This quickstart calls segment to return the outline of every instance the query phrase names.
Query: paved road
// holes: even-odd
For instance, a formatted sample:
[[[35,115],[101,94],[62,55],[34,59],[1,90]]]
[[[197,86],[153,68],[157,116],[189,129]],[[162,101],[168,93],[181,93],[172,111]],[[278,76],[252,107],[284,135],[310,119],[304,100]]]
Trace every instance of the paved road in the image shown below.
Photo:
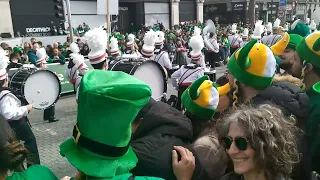
[[[30,113],[29,118],[31,122],[33,127],[33,131],[36,136],[42,164],[48,167],[60,178],[69,175],[69,176],[73,175],[76,171],[65,158],[61,157],[59,153],[59,144],[69,137],[71,137],[73,127],[76,121],[77,108],[74,95],[70,96],[64,97],[60,98],[60,99],[56,105],[56,117],[61,119],[60,121],[55,123],[48,123],[43,121],[43,112],[35,110]],[[168,92],[168,97],[173,94],[176,94],[176,92],[173,88],[169,79]],[[220,77],[223,73],[226,67],[217,68],[217,77]]]

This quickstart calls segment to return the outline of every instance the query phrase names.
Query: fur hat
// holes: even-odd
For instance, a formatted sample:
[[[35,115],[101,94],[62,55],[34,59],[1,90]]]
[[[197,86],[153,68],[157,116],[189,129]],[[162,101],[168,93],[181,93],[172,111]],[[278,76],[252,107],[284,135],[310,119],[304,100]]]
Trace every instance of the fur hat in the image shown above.
[[[110,41],[110,49],[111,47],[110,52],[111,55],[115,55],[119,54],[119,50],[118,41],[115,37],[112,37]]]
[[[129,48],[130,48],[134,45],[135,41],[135,35],[133,34],[129,34],[127,38],[128,38],[128,41],[126,45],[128,49]]]
[[[7,71],[6,69],[9,63],[9,59],[6,55],[4,50],[1,47],[0,52],[0,80],[3,80],[7,78],[8,76]]]
[[[277,18],[274,23],[273,25],[273,29],[277,29],[281,27],[280,26],[281,20],[278,18]]]
[[[313,33],[304,38],[297,46],[296,49],[296,51],[301,58],[308,63],[309,63],[319,68],[320,68],[320,32],[318,31],[317,31]]]
[[[38,58],[36,62],[37,66],[38,65],[42,63],[47,63],[48,56],[46,52],[45,48],[42,47],[42,48],[37,49],[36,54],[36,55]]]
[[[143,40],[144,42],[144,44],[141,51],[142,54],[147,57],[152,57],[154,53],[155,45],[154,47],[157,34],[152,30],[148,31],[145,35]]]
[[[106,50],[108,43],[108,35],[105,30],[104,30],[100,28],[97,28],[90,30],[85,34],[85,38],[87,43],[90,50],[88,57],[90,61],[91,64],[97,64],[102,62],[105,61],[105,60],[107,56]]]
[[[160,31],[156,31],[157,36],[155,44],[156,46],[160,46],[163,45],[165,39],[165,35],[164,32]]]
[[[255,25],[255,28],[252,35],[252,39],[261,39],[261,36],[264,31],[264,26],[262,25],[262,21],[260,20],[258,20]]]
[[[231,27],[231,33],[236,33],[237,31],[237,24],[233,24]]]
[[[206,120],[210,120],[214,117],[219,101],[219,94],[215,83],[209,80],[209,77],[206,75],[193,82],[192,85],[186,90],[185,90],[181,97],[181,101],[184,106],[186,110],[193,114]]]
[[[194,60],[199,60],[202,54],[202,52],[201,52],[204,47],[204,41],[202,37],[200,36],[192,36],[190,40],[190,46],[192,49],[191,53],[190,51],[191,59]]]
[[[273,46],[269,47],[261,43],[258,43],[257,40],[253,40],[248,43],[242,48],[233,54],[229,60],[227,66],[229,71],[234,77],[238,81],[248,86],[258,89],[262,89],[267,87],[271,85],[274,76],[276,72],[276,66],[277,62],[275,56],[278,56],[287,46],[290,40],[290,36],[286,33],[282,39]]]
[[[303,37],[304,37],[310,34],[310,28],[304,23],[300,22],[300,19],[297,20],[293,23],[292,24],[289,30],[288,31],[289,34],[297,34]]]

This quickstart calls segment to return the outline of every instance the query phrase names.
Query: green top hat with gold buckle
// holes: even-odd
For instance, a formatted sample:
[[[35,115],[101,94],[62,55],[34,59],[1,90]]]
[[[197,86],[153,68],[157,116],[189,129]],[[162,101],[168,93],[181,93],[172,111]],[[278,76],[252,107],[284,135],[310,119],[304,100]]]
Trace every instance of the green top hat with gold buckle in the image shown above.
[[[130,145],[131,135],[131,124],[139,112],[148,102],[151,96],[151,90],[149,86],[143,82],[125,73],[118,71],[91,70],[84,75],[81,82],[79,91],[78,106],[77,122],[73,130],[73,137],[60,144],[60,154],[68,159],[68,160],[75,168],[89,176],[100,178],[110,178],[127,173],[136,166],[138,160]]]

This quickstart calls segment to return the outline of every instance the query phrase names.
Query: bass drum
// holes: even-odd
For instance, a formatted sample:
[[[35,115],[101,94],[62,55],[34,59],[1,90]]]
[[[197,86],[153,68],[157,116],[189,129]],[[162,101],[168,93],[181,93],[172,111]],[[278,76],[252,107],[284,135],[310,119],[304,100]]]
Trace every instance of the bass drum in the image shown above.
[[[161,65],[156,62],[151,60],[143,61],[125,61],[121,60],[109,65],[109,70],[114,71],[121,71],[131,75],[141,80],[150,86],[150,87],[152,91],[152,98],[157,101],[159,101],[164,97],[164,93],[166,93],[167,89],[166,74]]]
[[[14,94],[20,99],[23,104],[32,104],[35,109],[42,110],[46,109],[50,107],[55,104],[58,100],[61,92],[61,86],[59,78],[52,72],[48,70],[38,70],[35,68],[21,68],[15,73],[10,77],[9,86]]]

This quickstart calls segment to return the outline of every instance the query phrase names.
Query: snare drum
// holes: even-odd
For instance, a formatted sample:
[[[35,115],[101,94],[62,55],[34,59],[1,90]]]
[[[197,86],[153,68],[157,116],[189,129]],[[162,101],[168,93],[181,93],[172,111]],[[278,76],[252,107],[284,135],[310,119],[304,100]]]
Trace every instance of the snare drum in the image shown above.
[[[109,70],[114,71],[121,71],[129,74],[141,80],[150,86],[150,87],[152,91],[152,98],[156,100],[156,101],[160,101],[163,96],[167,91],[166,73],[160,64],[156,62],[151,60],[143,61],[126,61],[120,60],[122,61],[117,61],[116,63],[109,66]]]
[[[58,100],[61,92],[61,88],[60,81],[56,74],[48,70],[38,70],[35,68],[21,68],[10,77],[9,86],[14,94],[21,100],[23,104],[32,104],[35,109],[42,110],[46,109],[50,107],[55,104]]]

